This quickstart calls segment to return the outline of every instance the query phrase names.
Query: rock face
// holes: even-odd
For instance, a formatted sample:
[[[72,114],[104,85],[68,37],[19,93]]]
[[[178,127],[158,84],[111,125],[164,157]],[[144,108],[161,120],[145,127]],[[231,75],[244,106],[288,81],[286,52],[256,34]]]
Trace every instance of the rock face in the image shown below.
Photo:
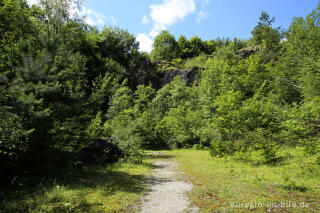
[[[88,144],[83,148],[79,151],[77,160],[75,163],[76,166],[80,164],[88,164],[109,163],[113,163],[119,160],[123,155],[123,151],[116,146],[113,142],[114,140],[113,138],[109,138],[105,139],[97,138]]]
[[[134,89],[139,85],[147,85],[151,84],[154,89],[159,89],[163,87],[165,85],[171,82],[176,76],[180,76],[183,81],[189,86],[191,85],[198,79],[197,76],[199,69],[198,67],[193,67],[186,70],[179,70],[173,69],[162,72],[158,72],[151,70],[146,66],[146,71],[144,71],[140,70],[139,72],[135,72],[133,76],[131,76],[130,81],[130,86],[133,90]]]
[[[193,84],[195,82],[197,75],[198,67],[193,67],[185,71],[183,70],[171,70],[165,71],[159,79],[161,87],[162,87],[168,83],[170,83],[176,76],[180,76],[183,81],[189,86]]]
[[[259,46],[253,46],[248,48],[247,48],[240,50],[239,50],[237,54],[243,59],[245,59],[251,55],[257,53],[259,50]]]

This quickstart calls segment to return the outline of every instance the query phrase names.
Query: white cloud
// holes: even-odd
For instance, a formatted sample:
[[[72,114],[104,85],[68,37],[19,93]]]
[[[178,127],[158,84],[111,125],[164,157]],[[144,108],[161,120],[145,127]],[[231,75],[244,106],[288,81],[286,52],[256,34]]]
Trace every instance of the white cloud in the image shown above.
[[[153,27],[150,33],[149,34],[150,36],[155,37],[163,30],[167,30],[166,29],[167,26],[159,24],[155,24],[154,22]]]
[[[78,9],[78,13],[80,17],[84,17],[84,21],[88,24],[90,25],[94,25],[99,27],[103,26],[107,24],[113,25],[117,25],[119,20],[111,16],[107,17],[104,15],[100,13],[87,8],[83,6],[82,5],[79,11]]]
[[[139,47],[140,51],[145,52],[146,52],[150,53],[152,49],[152,47],[153,41],[146,35],[141,33],[139,34],[138,35],[136,39],[139,43],[140,44]]]
[[[104,21],[103,20],[99,18],[97,21],[98,24],[100,25],[104,25]]]
[[[111,16],[110,18],[112,26],[113,25],[117,25],[118,23],[118,19],[115,18]]]
[[[84,21],[88,24],[90,25],[103,26],[107,20],[107,17],[102,14],[87,8],[81,5],[80,10],[77,11],[80,17],[84,17]],[[117,20],[112,17],[110,18],[113,25],[114,24],[115,24]]]
[[[204,8],[208,6],[209,6],[210,2],[209,0],[203,0],[202,7]]]
[[[147,16],[145,15],[142,20],[142,23],[145,24],[149,23],[149,20]]]
[[[27,1],[29,5],[38,4],[39,2],[39,0],[27,0]]]
[[[199,23],[203,21],[210,16],[210,13],[203,11],[199,11],[197,15],[197,17],[196,22]]]
[[[165,29],[180,20],[182,20],[188,15],[194,12],[196,8],[195,0],[162,0],[162,2],[158,4],[154,4],[150,5],[151,13],[150,15],[153,22],[153,27],[149,35],[153,37],[155,37],[160,31]]]
[[[92,19],[90,17],[86,17],[84,20],[87,24],[91,25],[95,25],[96,22]]]

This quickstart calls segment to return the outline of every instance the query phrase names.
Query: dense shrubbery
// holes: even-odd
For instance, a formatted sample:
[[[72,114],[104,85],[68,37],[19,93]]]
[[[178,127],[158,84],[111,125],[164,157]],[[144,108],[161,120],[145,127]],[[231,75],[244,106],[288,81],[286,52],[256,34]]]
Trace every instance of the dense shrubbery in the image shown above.
[[[274,18],[270,18],[267,13],[262,12],[258,25],[252,31],[253,38],[246,42],[230,41],[215,47],[211,58],[205,57],[186,60],[185,67],[189,63],[197,64],[204,59],[207,63],[201,62],[202,68],[201,79],[194,87],[183,89],[184,93],[179,91],[180,99],[175,99],[170,90],[174,91],[179,84],[177,80],[159,90],[153,102],[157,105],[151,105],[149,112],[156,110],[158,123],[155,129],[159,140],[171,147],[189,147],[195,144],[211,145],[210,152],[212,156],[222,156],[242,152],[259,151],[264,163],[274,163],[280,159],[277,152],[279,146],[285,145],[305,147],[306,153],[319,155],[319,143],[318,132],[319,124],[317,120],[319,115],[318,108],[318,71],[317,67],[319,52],[318,45],[320,41],[313,40],[318,37],[319,27],[316,20],[319,15],[319,7],[306,18],[296,18],[287,32],[281,35],[279,28],[272,28]],[[171,35],[168,45],[172,44],[176,50],[176,58],[185,58],[197,56],[192,53],[191,43],[198,44],[198,53],[205,53],[205,46],[197,38],[193,38],[188,41],[184,37],[180,37],[178,43]],[[242,48],[244,44],[258,45],[260,51],[243,60],[237,55],[237,51]],[[158,54],[157,58],[171,60],[172,65],[177,62],[171,58],[161,58],[156,43],[152,55]],[[178,67],[182,67],[183,61],[179,61]],[[160,33],[159,39],[166,39]],[[183,53],[183,57],[179,56],[179,50]],[[285,35],[285,40],[279,41]]]
[[[1,66],[0,125],[0,163],[8,172],[3,171],[9,178],[18,177],[22,174],[36,170],[38,175],[45,174],[54,160],[55,153],[67,151],[71,153],[75,152],[92,140],[98,137],[116,136],[120,146],[124,148],[126,156],[139,154],[139,145],[131,138],[133,130],[127,120],[133,120],[130,111],[132,106],[132,90],[127,87],[127,80],[131,75],[131,67],[140,67],[141,55],[138,51],[138,44],[133,36],[126,31],[116,28],[106,28],[100,33],[94,28],[85,24],[76,16],[72,17],[69,13],[69,7],[72,1],[66,0],[63,4],[53,1],[44,1],[38,6],[29,7],[25,1],[7,0],[0,2],[1,32],[1,49],[7,50],[0,53]],[[124,129],[123,124],[129,126],[127,134],[121,134],[120,130]]]
[[[189,40],[182,36],[177,40],[166,30],[156,37],[150,57],[152,62],[163,61],[178,69],[196,66],[201,67],[199,81],[189,87],[178,77],[157,91],[149,85],[132,86],[135,74],[150,62],[148,54],[138,52],[138,43],[132,34],[118,28],[106,28],[101,31],[85,24],[81,19],[69,16],[68,9],[71,1],[66,0],[64,5],[43,2],[40,7],[34,6],[30,9],[24,1],[6,0],[0,3],[1,30],[0,45],[5,47],[0,56],[0,82],[1,86],[0,103],[0,165],[9,170],[8,176],[14,177],[47,164],[51,165],[52,160],[47,154],[66,151],[75,152],[92,140],[99,137],[116,137],[118,145],[124,152],[125,159],[135,162],[141,162],[142,148],[158,148],[162,147],[179,148],[209,148],[212,156],[238,155],[259,151],[265,164],[278,161],[277,148],[283,144],[293,146],[304,146],[306,153],[320,156],[320,109],[319,90],[320,38],[319,21],[320,8],[315,9],[307,18],[296,18],[286,33],[281,34],[279,29],[272,26],[274,20],[263,12],[257,26],[252,31],[252,38],[247,41],[223,39],[203,41],[197,35]],[[251,45],[258,47],[259,52],[244,59],[237,54],[241,49]],[[159,70],[151,70],[154,77]],[[150,68],[157,67],[151,63]]]

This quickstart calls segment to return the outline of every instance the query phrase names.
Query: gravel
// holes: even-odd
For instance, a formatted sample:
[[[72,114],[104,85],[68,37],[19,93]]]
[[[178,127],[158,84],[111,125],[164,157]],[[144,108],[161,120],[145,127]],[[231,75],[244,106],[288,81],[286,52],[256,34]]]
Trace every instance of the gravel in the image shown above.
[[[172,161],[157,161],[155,164],[156,167],[153,172],[153,176],[148,179],[148,183],[150,187],[150,190],[147,196],[143,198],[141,209],[141,213],[174,213],[189,212],[193,213],[198,212],[198,207],[190,207],[191,204],[186,194],[189,191],[193,188],[193,184],[191,184],[177,178],[184,173],[180,172],[176,162]]]

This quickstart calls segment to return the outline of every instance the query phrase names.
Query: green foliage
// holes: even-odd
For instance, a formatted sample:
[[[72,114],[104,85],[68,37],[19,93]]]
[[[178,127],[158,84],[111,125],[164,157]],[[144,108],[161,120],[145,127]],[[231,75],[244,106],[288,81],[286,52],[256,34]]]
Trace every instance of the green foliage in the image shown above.
[[[113,95],[112,95],[109,109],[108,110],[108,116],[112,118],[113,117],[117,116],[119,113],[129,109],[133,106],[133,101],[132,92],[130,88],[126,86],[125,87],[126,81],[124,81],[121,87],[117,89]]]
[[[131,68],[129,67],[133,65],[131,63],[137,55],[138,49],[138,42],[136,41],[134,36],[127,31],[116,27],[114,28],[108,27],[103,29],[99,36],[99,40],[98,44],[99,48],[99,53],[102,57],[106,58],[110,58],[117,62],[126,68]]]
[[[54,148],[59,150],[68,151],[74,151],[78,150],[91,139],[86,130],[86,124],[90,122],[90,117],[88,114],[84,114],[77,117],[72,117],[64,119],[66,120],[60,121],[58,120],[54,122],[52,127],[49,131],[50,136],[51,134],[52,139],[55,143],[56,144]],[[82,124],[84,125],[78,125],[80,124],[78,123]]]
[[[172,108],[161,121],[157,124],[156,129],[157,133],[161,136],[162,140],[166,142],[169,147],[175,148],[190,147],[195,144],[199,143],[199,132],[198,128],[201,124],[201,120],[199,119],[198,112],[194,111],[188,106],[180,106],[177,108]]]
[[[30,133],[32,133],[33,129],[32,129],[28,131],[24,130],[22,125],[22,121],[20,117],[8,111],[1,107],[0,110],[0,115],[1,113],[0,120],[0,157],[6,156],[14,159],[16,154],[20,152],[25,151],[27,148],[27,138]]]
[[[178,50],[178,45],[176,41],[174,36],[167,31],[162,31],[160,34],[155,37],[153,44],[153,48],[151,52],[151,59],[154,61],[163,60],[167,61],[171,61],[172,59],[177,58]]]
[[[102,113],[103,112],[99,111],[96,116],[91,122],[88,126],[87,131],[86,129],[87,137],[89,137],[91,141],[92,140],[96,138],[102,137],[106,135],[104,131],[103,123],[102,118]]]
[[[158,91],[155,97],[152,101],[152,106],[154,109],[156,113],[160,113],[161,116],[165,114],[170,108],[174,108],[181,104],[184,104],[186,100],[188,100],[190,93],[190,88],[186,87],[185,83],[183,82],[179,76],[176,76],[173,81],[163,87],[159,90]]]
[[[279,158],[277,155],[278,146],[277,145],[274,141],[272,141],[265,131],[265,130],[259,128],[257,129],[256,129],[254,133],[252,133],[250,137],[251,137],[252,143],[254,144],[255,148],[262,151],[262,155],[264,158],[262,163],[273,164],[277,162]]]
[[[305,147],[305,151],[309,154],[316,154],[320,153],[320,137],[319,133],[320,111],[320,106],[319,108],[320,100],[319,96],[314,98],[307,100],[298,108],[297,107],[293,108],[290,114],[288,119],[283,122],[283,124],[287,131],[287,136],[289,140],[299,141],[301,145]]]
[[[184,66],[182,66],[184,70],[186,70],[193,67],[204,68],[205,68],[205,66],[207,59],[208,59],[206,55],[200,55],[197,57],[191,58],[186,60],[183,65]]]
[[[111,136],[117,139],[119,147],[124,150],[125,158],[129,161],[133,163],[140,163],[142,160],[142,151],[140,150],[142,142],[139,134],[136,134],[138,128],[138,124],[135,119],[134,104],[133,99],[134,101],[133,95],[131,89],[125,86],[126,82],[125,80],[121,87],[120,86],[112,97],[110,105],[107,116],[108,120],[104,123],[105,132],[110,133]],[[142,91],[142,87],[140,87],[140,92],[136,93],[142,95],[139,97],[143,99]],[[138,101],[135,103],[139,103]]]
[[[155,148],[153,149],[162,148],[166,148],[167,145],[161,139],[156,130],[156,128],[161,119],[159,115],[155,114],[154,110],[149,109],[145,111],[139,116],[135,118],[135,128],[136,126],[135,133],[139,138],[142,147],[145,148]]]
[[[185,36],[181,35],[178,40],[178,45],[180,54],[179,55],[181,59],[185,59],[189,58],[192,54],[190,48],[190,42],[187,40]]]
[[[134,137],[135,127],[123,135],[110,127],[113,119],[118,129],[122,130],[129,123],[121,121],[131,120],[126,116],[115,117],[127,110],[133,111],[133,105],[132,88],[125,87],[120,84],[126,78],[131,78],[134,70],[140,68],[141,60],[147,60],[148,56],[142,56],[138,51],[138,43],[133,36],[126,31],[118,28],[105,28],[100,32],[84,23],[81,18],[69,14],[74,3],[70,0],[56,1],[40,1],[40,7],[36,6],[29,7],[25,1],[10,0],[1,2],[0,7],[1,22],[0,27],[1,35],[0,44],[3,49],[0,54],[0,64],[1,72],[0,76],[1,92],[0,99],[1,105],[0,140],[0,163],[12,172],[5,174],[10,178],[34,171],[41,176],[56,163],[54,153],[65,152],[76,152],[93,138],[115,136],[126,149],[127,156],[138,156],[136,161],[141,161],[140,145],[132,146],[134,139],[123,138],[127,134]],[[136,109],[142,114],[151,98],[152,88],[148,87],[150,98],[145,99],[142,92],[137,94]]]
[[[103,72],[97,77],[93,80],[92,84],[91,95],[89,99],[90,103],[91,103],[93,108],[97,110],[101,110],[105,113],[107,112],[109,101],[110,103],[110,98],[117,88],[118,84],[123,77],[125,76],[126,70],[118,63],[111,59],[107,58],[105,61],[105,65],[103,67]]]
[[[196,36],[192,37],[189,41],[189,45],[190,51],[193,56],[199,56],[201,52],[204,52],[205,50],[205,49],[204,45],[202,41],[198,36]]]
[[[239,159],[247,159],[251,157],[259,163],[281,165],[278,149],[284,145],[302,146],[308,155],[312,155],[313,163],[319,162],[320,144],[319,128],[320,119],[319,78],[320,58],[319,7],[314,10],[305,18],[295,18],[282,41],[280,29],[272,26],[275,20],[263,11],[256,27],[252,30],[252,38],[248,40],[232,39],[213,39],[205,42],[197,36],[188,39],[181,35],[177,42],[175,37],[167,31],[163,31],[155,38],[151,55],[138,52],[139,45],[134,36],[127,31],[116,27],[107,27],[102,30],[86,25],[81,17],[75,17],[70,14],[71,0],[42,0],[39,6],[29,7],[25,1],[11,0],[3,0],[0,4],[0,71],[0,164],[9,169],[8,179],[18,178],[27,174],[43,175],[48,168],[54,169],[56,153],[69,152],[76,152],[85,144],[98,137],[114,137],[117,144],[125,153],[125,160],[141,164],[143,155],[142,148],[181,147],[199,149],[209,147],[212,156],[227,158],[229,154]],[[187,86],[179,76],[158,90],[152,88],[163,84],[156,78],[173,70],[183,76],[191,74],[180,71],[192,67],[200,67],[195,85]],[[238,55],[241,50],[249,50],[248,46],[254,47],[258,52],[252,51],[245,60]],[[286,183],[289,190],[299,189],[300,184]],[[139,84],[149,82],[149,86]]]
[[[275,22],[275,18],[270,18],[269,14],[263,11],[262,10],[259,20],[258,25],[253,29],[252,34],[253,39],[257,45],[262,45],[266,47],[267,49],[274,50],[279,47],[280,38],[280,34],[278,29],[276,29],[272,28],[272,24]]]
[[[134,94],[134,106],[136,113],[143,113],[148,108],[148,104],[151,103],[152,100],[155,94],[155,90],[149,85],[150,86],[139,85],[137,88],[137,89]]]
[[[305,98],[309,98],[319,96],[319,92],[320,90],[318,82],[320,81],[318,72],[319,66],[319,58],[320,44],[319,40],[320,36],[319,29],[320,6],[319,6],[309,14],[305,19],[301,17],[295,18],[291,25],[289,29],[287,46],[288,57],[293,60],[294,60],[297,72],[295,76],[299,83],[300,84],[297,85],[301,87],[302,93]]]
[[[125,159],[131,162],[132,163],[141,163],[142,159],[141,142],[139,135],[135,134],[136,130],[136,125],[133,114],[133,110],[131,109],[125,109],[117,114],[110,122],[104,124],[106,128],[110,128],[111,136],[117,138],[118,144],[119,147],[123,150],[124,150]]]
[[[19,57],[19,40],[28,38],[35,30],[35,26],[33,25],[32,20],[31,12],[27,5],[26,1],[12,0],[3,0],[0,4],[0,21],[1,19],[0,28],[0,49],[1,47],[0,56],[0,85],[7,84],[14,76],[14,72],[12,66],[17,65],[13,62]]]

